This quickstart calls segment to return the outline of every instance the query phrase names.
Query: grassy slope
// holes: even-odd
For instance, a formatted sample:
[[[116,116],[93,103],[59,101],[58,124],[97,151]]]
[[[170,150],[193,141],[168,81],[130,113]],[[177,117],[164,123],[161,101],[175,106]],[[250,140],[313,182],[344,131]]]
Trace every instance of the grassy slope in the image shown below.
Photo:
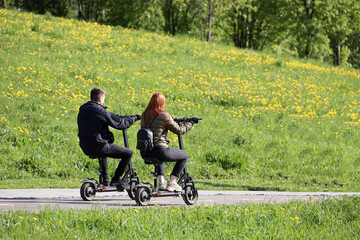
[[[189,164],[189,169],[201,189],[232,189],[350,191],[360,191],[359,120],[358,102],[360,71],[338,68],[286,58],[281,58],[219,45],[213,45],[181,37],[171,37],[77,21],[9,11],[0,9],[0,85],[1,89],[0,122],[0,177],[3,187],[79,187],[79,179],[88,176],[96,176],[97,163],[87,158],[78,147],[76,119],[78,107],[87,100],[90,89],[96,86],[107,89],[106,104],[109,110],[123,115],[141,113],[152,94],[158,90],[167,96],[166,108],[174,117],[197,116],[205,119],[185,136],[185,147],[193,160]],[[142,180],[147,179],[152,168],[144,164],[135,148],[135,134],[139,127],[138,123],[129,130],[130,146],[134,151],[134,165]],[[122,144],[121,132],[115,132],[117,143]],[[170,139],[176,147],[176,136],[171,134]],[[115,162],[110,162],[110,172],[114,170]]]

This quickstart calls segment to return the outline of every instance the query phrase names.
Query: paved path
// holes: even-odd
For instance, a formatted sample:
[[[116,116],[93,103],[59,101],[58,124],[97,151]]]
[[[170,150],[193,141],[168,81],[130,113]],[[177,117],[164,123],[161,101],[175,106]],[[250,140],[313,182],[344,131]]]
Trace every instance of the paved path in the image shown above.
[[[19,210],[25,210],[38,211],[44,209],[78,209],[103,208],[138,207],[133,199],[132,201],[125,192],[116,192],[98,193],[93,201],[84,201],[81,199],[79,189],[0,189],[0,211]],[[356,195],[360,196],[360,193],[348,192],[283,192],[261,191],[199,191],[199,198],[196,205],[229,204],[250,203],[267,203],[271,202],[278,203],[290,201],[302,201],[317,200],[329,198],[340,198],[345,195]],[[186,205],[181,197],[165,197],[163,198],[152,198],[149,206],[153,206],[157,205],[164,206],[184,206]]]

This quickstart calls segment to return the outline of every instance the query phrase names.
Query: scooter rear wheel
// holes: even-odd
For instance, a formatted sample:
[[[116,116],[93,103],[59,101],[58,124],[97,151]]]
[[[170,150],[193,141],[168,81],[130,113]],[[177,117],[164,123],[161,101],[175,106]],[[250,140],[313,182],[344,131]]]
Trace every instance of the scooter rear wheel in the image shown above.
[[[147,206],[149,203],[151,198],[151,194],[149,189],[144,187],[140,187],[142,188],[138,188],[135,193],[135,200],[138,206]]]
[[[186,185],[184,189],[184,195],[182,196],[184,201],[187,205],[193,205],[197,202],[198,198],[198,192],[196,188],[192,185]]]
[[[138,183],[138,181],[136,180],[131,180],[129,184],[130,186],[128,191],[127,189],[128,195],[131,198],[129,199],[135,200],[135,187]]]
[[[96,191],[94,185],[88,182],[82,185],[80,189],[80,194],[81,196],[84,201],[90,201],[95,197],[96,193]]]

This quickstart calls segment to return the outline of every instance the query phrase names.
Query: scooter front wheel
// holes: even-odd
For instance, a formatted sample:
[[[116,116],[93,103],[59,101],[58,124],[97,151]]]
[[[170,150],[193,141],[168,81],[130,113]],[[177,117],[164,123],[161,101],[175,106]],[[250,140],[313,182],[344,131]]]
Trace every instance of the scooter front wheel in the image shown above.
[[[151,198],[151,194],[149,189],[144,187],[140,187],[142,188],[138,188],[135,193],[135,200],[138,206],[147,206],[149,203]]]
[[[83,184],[80,189],[80,194],[83,200],[86,201],[90,201],[95,197],[96,193],[96,191],[94,185],[88,182],[87,182]]]
[[[184,195],[182,196],[184,201],[187,205],[193,205],[197,202],[198,198],[198,192],[196,188],[192,185],[186,185],[184,189]]]
[[[131,180],[129,184],[130,186],[128,191],[127,189],[128,195],[131,198],[129,199],[135,200],[135,187],[138,183],[138,181],[136,180]]]

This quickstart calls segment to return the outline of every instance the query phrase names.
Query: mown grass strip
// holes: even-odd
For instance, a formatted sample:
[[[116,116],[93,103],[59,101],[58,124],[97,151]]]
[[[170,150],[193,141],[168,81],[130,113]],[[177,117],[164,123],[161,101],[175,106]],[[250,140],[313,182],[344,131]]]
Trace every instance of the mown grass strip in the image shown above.
[[[117,238],[126,239],[239,239],[247,238],[252,239],[266,238],[277,239],[358,239],[360,235],[360,198],[355,196],[351,197],[345,197],[341,199],[332,199],[311,202],[297,201],[280,204],[266,204],[222,205],[190,207],[165,207],[111,209],[73,210],[42,210],[38,212],[22,211],[0,212],[1,219],[0,233],[3,239],[17,239],[33,237],[37,239],[113,239]]]

